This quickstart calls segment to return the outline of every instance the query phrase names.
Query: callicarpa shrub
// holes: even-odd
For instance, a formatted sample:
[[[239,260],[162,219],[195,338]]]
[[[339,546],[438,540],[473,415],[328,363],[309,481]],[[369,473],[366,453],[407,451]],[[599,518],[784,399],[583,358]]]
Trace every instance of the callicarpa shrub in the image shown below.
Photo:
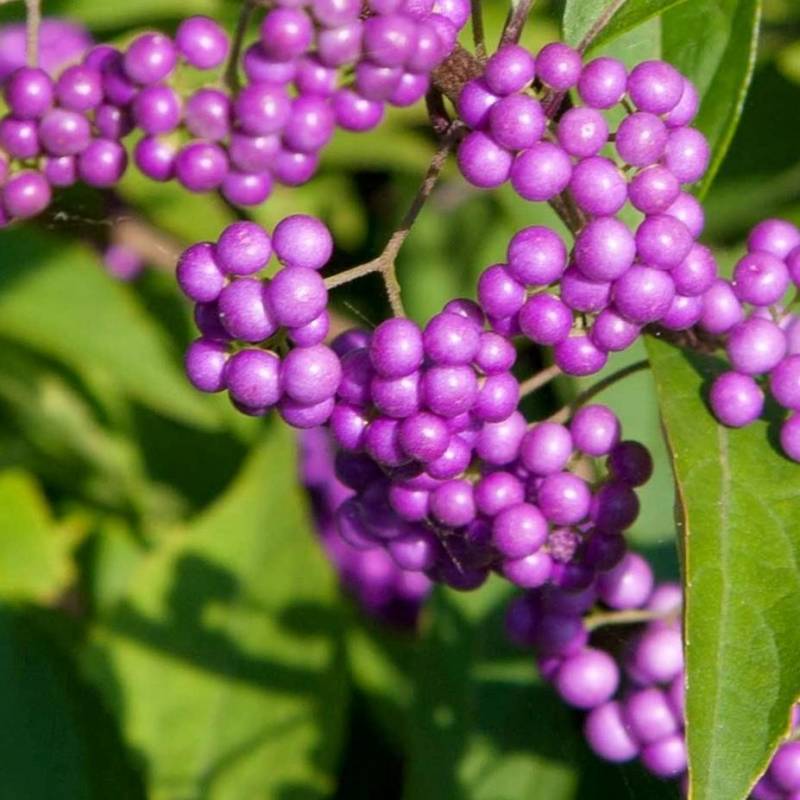
[[[353,607],[365,613],[374,649],[391,640],[422,659],[455,607],[465,620],[447,630],[447,645],[488,662],[508,641],[538,673],[516,689],[535,723],[539,699],[577,733],[568,767],[593,755],[605,762],[634,764],[623,779],[632,796],[717,799],[800,799],[800,745],[798,741],[800,570],[800,228],[757,193],[737,212],[749,225],[742,253],[725,215],[737,192],[703,202],[732,139],[752,74],[760,3],[654,3],[641,0],[567,0],[559,10],[516,0],[500,13],[476,0],[243,0],[238,21],[164,10],[173,23],[134,25],[103,42],[74,19],[39,19],[38,2],[27,0],[27,23],[0,28],[0,224],[9,238],[30,227],[85,223],[62,209],[101,203],[112,224],[88,233],[109,276],[141,289],[154,315],[190,306],[193,334],[182,363],[188,384],[200,394],[222,394],[230,404],[187,392],[184,407],[227,415],[232,431],[295,429],[299,466],[272,462],[269,482],[285,472],[305,494],[319,542]],[[414,197],[382,247],[361,246],[362,264],[337,214],[348,200],[335,176],[349,171],[366,200],[370,244],[378,240],[392,187],[361,161],[385,146],[407,117],[431,159]],[[440,215],[440,226],[465,197],[485,209],[514,208],[484,249],[467,225],[455,224],[445,259],[452,289],[411,310],[406,298],[426,294],[425,217]],[[476,784],[425,784],[413,723],[425,717],[424,668],[405,672],[405,696],[388,704],[407,713],[410,797],[487,797]],[[170,634],[177,659],[224,643],[220,632],[196,645],[201,620],[176,604]],[[544,795],[528,772],[489,794],[497,798],[621,796],[555,786]],[[663,553],[642,545],[642,525],[676,528],[681,578]],[[232,789],[153,794],[165,797],[289,797],[276,789],[261,795],[246,780]],[[159,217],[213,208],[214,223],[161,231]],[[379,694],[350,641],[349,655],[360,704]],[[443,773],[478,774],[455,746],[437,756]],[[239,457],[246,447],[232,435],[226,448],[191,454],[197,461]],[[156,492],[124,510],[129,518],[171,506]],[[276,654],[273,669],[253,666],[252,680],[292,682]],[[147,755],[143,722],[115,734]],[[278,557],[255,564],[267,585],[284,569]],[[481,769],[503,771],[504,748],[493,745]],[[95,604],[119,590],[114,580],[97,578]],[[663,27],[656,54],[639,45],[656,24]],[[660,413],[660,436],[642,436],[642,419]],[[306,630],[310,649],[319,629],[345,627],[324,617]],[[104,564],[105,544],[82,554],[81,564]],[[138,624],[131,604],[117,620],[132,636]],[[497,613],[478,618],[482,594],[493,594]],[[175,274],[156,290],[148,263]],[[147,528],[135,548],[158,550],[157,534]],[[485,680],[471,662],[460,692]],[[211,500],[225,481],[209,478],[198,491]],[[676,502],[662,496],[653,483],[674,480]],[[122,413],[111,395],[96,403],[114,419]],[[136,192],[166,198],[139,212]],[[123,426],[134,434],[148,426],[131,411]],[[224,538],[246,524],[247,509],[220,534]],[[286,517],[279,498],[265,524]],[[90,363],[78,382],[97,382]],[[512,740],[525,753],[527,728]],[[155,449],[136,461],[151,468]],[[213,670],[237,670],[220,657]],[[562,41],[552,23],[561,10]],[[223,605],[245,586],[217,597]],[[113,491],[97,501],[113,507]]]

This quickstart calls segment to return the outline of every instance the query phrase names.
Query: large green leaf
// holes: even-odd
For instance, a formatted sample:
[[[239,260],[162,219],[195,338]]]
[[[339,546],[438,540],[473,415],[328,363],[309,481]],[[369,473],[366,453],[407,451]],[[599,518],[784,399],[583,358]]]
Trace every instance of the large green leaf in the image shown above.
[[[681,4],[687,0],[567,0],[565,4],[562,25],[565,42],[575,46],[585,40],[590,47],[596,47],[612,40],[671,7]],[[615,6],[617,10],[609,17]]]
[[[731,142],[743,109],[755,62],[761,12],[761,0],[691,0],[665,13],[662,20],[662,55],[691,79],[697,86],[702,98],[700,112],[694,124],[707,136],[712,149],[712,159],[708,172],[697,190],[701,196],[707,192]]]
[[[331,573],[309,529],[303,497],[295,477],[292,435],[276,424],[252,454],[229,492],[185,531],[173,533],[127,580],[128,590],[96,630],[88,669],[102,690],[129,746],[145,761],[152,800],[198,797],[214,800],[325,796],[331,785],[331,771],[338,754],[347,695],[341,642],[342,626]]]
[[[607,766],[590,754],[580,738],[580,720],[537,678],[532,652],[513,650],[505,638],[503,620],[504,608],[513,591],[498,578],[471,595],[439,590],[433,597],[416,669],[416,693],[412,711],[406,800],[530,800],[535,797],[550,800],[601,800],[631,796],[657,800],[676,797],[675,786],[647,779],[639,768],[623,769]]]
[[[82,375],[100,376],[122,388],[127,395],[158,411],[196,425],[212,426],[219,417],[215,404],[192,390],[182,373],[179,353],[173,350],[160,328],[137,301],[130,287],[119,284],[105,274],[91,251],[74,246],[29,227],[21,227],[1,233],[2,267],[0,271],[0,334],[61,361]]]
[[[8,470],[0,473],[0,598],[4,600],[52,601],[58,593],[64,590],[72,576],[73,567],[68,550],[70,542],[66,532],[60,529],[53,520],[44,497],[33,479],[22,471]]]
[[[704,394],[721,365],[716,359],[692,355],[653,339],[648,344],[680,499],[684,560],[688,743],[693,800],[741,800],[766,765],[771,751],[787,730],[790,707],[800,694],[800,626],[800,570],[797,555],[800,550],[800,480],[797,467],[775,450],[775,420],[758,422],[742,430],[730,430],[717,424],[705,406]]]
[[[51,642],[32,617],[1,606],[0,611],[0,691],[2,698],[4,722],[0,730],[0,768],[3,774],[0,796],[3,800],[101,800],[112,797],[122,800],[142,800],[135,777],[124,761],[118,740],[97,699],[79,681],[72,664]]]

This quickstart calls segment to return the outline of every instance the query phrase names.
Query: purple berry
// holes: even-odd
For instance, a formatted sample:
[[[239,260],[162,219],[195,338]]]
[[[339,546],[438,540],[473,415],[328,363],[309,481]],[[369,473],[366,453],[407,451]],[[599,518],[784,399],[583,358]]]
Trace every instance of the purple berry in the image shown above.
[[[510,173],[511,182],[516,192],[525,199],[532,201],[547,201],[559,194],[568,186],[572,173],[572,164],[566,152],[560,146],[544,141],[540,141],[518,155],[511,166]]]
[[[597,457],[608,455],[620,440],[620,424],[616,416],[608,407],[600,405],[590,405],[579,409],[575,413],[570,424],[570,430],[575,447],[585,454]]]
[[[178,153],[175,160],[175,173],[178,180],[189,191],[200,193],[210,191],[219,187],[222,183],[228,171],[228,163],[226,154],[222,147],[214,143],[201,141],[194,141],[183,146]]]
[[[51,201],[51,190],[46,180],[39,172],[31,170],[22,170],[13,175],[2,188],[2,204],[6,213],[10,218],[25,219],[33,217],[45,210]]]
[[[592,709],[585,719],[584,726],[584,735],[589,745],[596,755],[607,761],[618,763],[629,761],[636,757],[639,750],[637,742],[632,737],[628,729],[628,725],[623,716],[620,704],[615,701],[610,701]]]
[[[780,327],[769,320],[753,317],[737,325],[731,332],[726,348],[729,358],[734,369],[747,375],[755,375],[767,373],[780,363],[786,353],[787,347],[786,335]]]
[[[555,686],[562,699],[571,706],[584,709],[590,709],[605,703],[615,692],[619,682],[619,672],[613,659],[603,651],[587,647],[580,652],[564,660],[555,677]]]
[[[340,360],[332,350],[323,344],[310,347],[293,348],[283,360],[281,367],[281,383],[284,391],[296,402],[308,405],[321,403],[334,396],[338,387],[342,372]]]
[[[613,217],[601,217],[588,223],[577,236],[574,252],[575,265],[588,279],[596,281],[611,281],[623,275],[632,265],[636,254],[636,247],[634,239],[626,225]]]
[[[491,108],[499,101],[500,97],[490,89],[483,78],[478,78],[467,82],[461,90],[457,103],[458,116],[472,129],[482,129],[488,126]]]
[[[578,523],[585,519],[589,511],[591,499],[591,493],[585,481],[579,477],[567,472],[551,473],[545,477],[537,489],[537,503],[544,516],[551,522],[557,525],[570,525]]]
[[[607,57],[600,57],[586,64],[583,68],[578,83],[578,91],[582,99],[587,106],[597,109],[605,110],[619,103],[625,93],[627,84],[627,72],[624,64],[616,59]]]
[[[270,134],[282,130],[288,119],[291,111],[291,106],[289,98],[284,88],[272,84],[262,83],[252,83],[242,89],[234,102],[234,118],[244,133],[256,136]]]
[[[558,141],[566,152],[573,156],[582,158],[597,155],[607,142],[609,133],[608,126],[602,114],[591,108],[579,107],[568,110],[561,118],[558,123],[557,132]]]
[[[201,242],[191,246],[182,253],[177,263],[176,274],[179,285],[184,294],[190,299],[196,302],[203,303],[213,302],[218,298],[225,284],[225,276],[215,256],[214,246],[210,243]]]
[[[230,132],[231,103],[229,97],[221,91],[209,88],[201,88],[190,95],[186,102],[184,117],[184,123],[189,133],[198,138],[216,141],[226,138]]]
[[[266,408],[274,405],[279,401],[281,394],[280,377],[281,363],[279,358],[272,353],[261,350],[247,349],[238,352],[229,359],[225,371],[225,383],[233,399],[242,405],[254,408]]]
[[[268,338],[277,330],[278,324],[272,315],[266,301],[264,284],[260,280],[252,278],[243,278],[229,283],[221,292],[218,300],[221,323],[232,337],[248,342],[259,342]]]
[[[786,455],[794,461],[800,462],[800,413],[795,412],[782,424],[780,435],[781,446]]]
[[[576,85],[581,75],[582,65],[581,56],[577,51],[562,43],[555,42],[544,46],[539,52],[536,58],[536,71],[539,79],[549,87],[558,91],[565,91]]]
[[[183,58],[193,67],[204,70],[211,69],[221,65],[227,56],[229,47],[228,36],[219,24],[211,18],[203,16],[194,16],[183,20],[178,27],[175,38],[177,48]]]
[[[256,223],[245,221],[233,223],[225,228],[221,234],[215,248],[216,259],[220,268],[231,275],[249,275],[259,271],[267,264],[272,252],[272,245],[269,235]]]
[[[770,375],[770,389],[776,401],[785,408],[795,410],[800,410],[800,355],[789,355],[774,368]]]
[[[83,65],[72,65],[62,72],[55,86],[55,91],[58,102],[61,107],[70,110],[84,112],[95,108],[101,104],[103,100],[102,77],[99,70]]]
[[[646,602],[652,590],[654,581],[652,570],[646,560],[635,553],[628,553],[617,566],[599,576],[596,586],[600,600],[611,608],[621,610],[638,608]]]
[[[5,100],[11,113],[15,118],[27,120],[39,118],[52,106],[54,99],[54,86],[51,78],[44,70],[33,67],[19,67],[6,80],[3,90]]]
[[[123,62],[125,73],[134,82],[147,85],[156,83],[167,77],[175,67],[177,59],[177,54],[175,46],[170,38],[160,33],[145,33],[134,39],[128,47],[124,55]]]
[[[272,278],[267,290],[267,294],[274,319],[281,325],[289,327],[298,327],[306,325],[316,318],[325,309],[327,302],[327,290],[323,280],[317,271],[300,266],[283,268]]]
[[[662,61],[653,60],[640,63],[633,69],[628,77],[627,90],[633,102],[640,110],[654,114],[665,114],[673,110],[680,101],[684,91],[684,79],[676,69],[667,63]]]
[[[732,287],[738,298],[743,302],[764,307],[778,302],[789,288],[790,278],[788,269],[781,259],[765,251],[751,251],[738,262],[734,269]]]
[[[263,48],[268,57],[277,61],[289,61],[301,55],[308,49],[312,42],[314,33],[312,21],[302,9],[281,7],[269,11],[263,19],[260,32],[260,41]]]
[[[666,213],[680,194],[680,183],[671,171],[660,165],[654,165],[639,172],[633,177],[628,188],[628,195],[633,206],[638,210],[648,215]]]
[[[649,267],[633,266],[615,282],[613,292],[614,304],[619,313],[632,322],[641,325],[659,320],[669,309],[675,294],[673,281],[667,272]]]
[[[458,149],[457,157],[459,168],[462,174],[469,183],[480,188],[493,188],[501,185],[509,178],[514,161],[513,156],[509,151],[499,145],[488,135],[479,131],[474,131],[466,136],[462,141]]]
[[[222,391],[225,387],[224,373],[229,351],[225,343],[219,341],[202,338],[192,343],[186,352],[185,363],[186,372],[190,381],[199,391],[212,393]]]
[[[472,522],[475,517],[476,511],[472,487],[469,481],[462,479],[448,480],[432,491],[430,498],[430,507],[432,516],[440,523],[446,526],[454,528],[462,527]]]
[[[592,375],[601,370],[607,362],[607,354],[597,348],[591,339],[584,335],[568,337],[555,345],[553,353],[555,362],[566,374],[580,376]]]
[[[653,114],[644,112],[638,112],[630,115],[621,122],[616,133],[615,146],[620,157],[628,164],[639,167],[647,167],[659,161],[665,152],[670,137],[667,129],[661,119]]]
[[[480,330],[473,322],[458,314],[442,313],[433,317],[426,326],[423,335],[423,342],[426,355],[436,364],[447,365],[462,365],[469,364],[475,357],[478,351],[480,343]]]
[[[398,378],[415,372],[422,364],[424,353],[422,334],[416,324],[404,318],[393,318],[383,322],[374,330],[369,347],[369,354],[372,365],[377,373],[388,378]]]
[[[493,105],[489,112],[489,131],[495,143],[509,150],[520,150],[532,147],[541,137],[545,129],[546,119],[540,104],[534,99],[525,95],[516,94],[502,99]]]
[[[518,231],[512,238],[507,249],[507,272],[523,285],[547,285],[558,279],[566,267],[567,251],[562,239],[552,230],[543,226],[531,226]]]
[[[679,726],[665,694],[659,688],[649,687],[632,693],[624,702],[624,717],[631,735],[642,745],[647,745],[678,732]]]
[[[557,423],[545,422],[536,423],[523,437],[520,448],[520,458],[524,466],[534,475],[543,476],[561,472],[565,467],[573,452],[573,443],[571,435],[567,428]]]
[[[671,130],[665,151],[664,164],[682,183],[686,184],[698,181],[705,173],[708,167],[710,159],[710,149],[705,136],[694,128],[684,127]]]
[[[535,74],[535,64],[533,56],[523,47],[513,44],[509,44],[502,47],[490,57],[486,64],[484,75],[484,79],[490,91],[499,96],[511,95],[522,90],[532,82]]]
[[[784,259],[789,253],[800,245],[800,230],[793,224],[787,221],[779,219],[767,219],[757,224],[751,231],[747,240],[748,252],[761,251],[769,253],[780,259]]]
[[[546,345],[555,345],[568,337],[573,323],[573,314],[569,307],[563,302],[554,296],[542,293],[530,297],[519,311],[519,323],[521,332],[537,344]]]

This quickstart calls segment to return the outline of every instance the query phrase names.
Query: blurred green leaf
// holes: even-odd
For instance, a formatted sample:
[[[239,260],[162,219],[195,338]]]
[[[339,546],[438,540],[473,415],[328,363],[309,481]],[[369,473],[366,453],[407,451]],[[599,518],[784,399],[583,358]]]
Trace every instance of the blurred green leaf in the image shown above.
[[[22,471],[8,470],[0,473],[0,597],[4,600],[20,600],[40,602],[51,601],[66,588],[73,575],[73,567],[69,553],[70,540],[65,531],[60,529],[53,520],[45,499],[32,477]]]
[[[407,743],[408,714],[414,695],[414,686],[411,675],[411,670],[418,643],[414,633],[396,632],[383,622],[366,619],[359,614],[348,628],[347,641],[348,662],[354,685],[364,696],[371,716],[384,732],[388,740],[401,751]]]
[[[91,253],[28,227],[19,227],[0,234],[4,264],[0,277],[0,334],[63,362],[80,374],[102,373],[124,389],[127,394],[156,410],[195,425],[211,427],[218,424],[215,404],[192,389],[182,373],[179,354],[172,349],[156,323],[137,302],[132,289],[116,282],[104,273]]]
[[[761,12],[761,0],[691,0],[665,13],[662,19],[662,57],[677,67],[697,86],[702,99],[699,115],[693,124],[707,136],[712,149],[712,159],[707,173],[697,191],[702,196],[707,192],[728,149],[741,116],[755,63]]]
[[[293,437],[286,428],[273,424],[263,442],[255,448],[230,490],[183,532],[175,532],[129,577],[129,590],[95,632],[89,669],[119,722],[128,745],[146,762],[151,800],[185,797],[262,799],[327,796],[340,746],[347,696],[342,647],[342,623],[330,570],[310,530],[303,497],[295,479]]]
[[[687,1],[685,0],[566,0],[562,22],[564,41],[574,47],[583,41],[592,49],[607,43],[667,9]]]
[[[0,797],[10,800],[101,800],[111,797],[120,800],[142,800],[135,777],[122,758],[118,740],[94,697],[80,683],[72,665],[52,643],[30,616],[0,606],[0,689],[3,699],[4,723],[0,729],[0,766],[4,774]]]
[[[657,800],[678,796],[674,785],[646,778],[638,768],[624,769],[603,764],[583,745],[576,717],[537,677],[532,652],[512,649],[505,637],[503,620],[505,606],[514,591],[497,578],[474,593],[461,594],[441,589],[434,594],[415,672],[416,692],[411,721],[410,751],[405,800],[529,800],[536,797],[551,800],[605,800],[630,796]]]
[[[109,2],[105,0],[51,0],[47,7],[48,14],[56,16],[62,14],[78,20],[94,29],[105,29],[125,26],[152,25],[158,20],[188,16],[194,14],[204,14],[214,17],[224,15],[226,8],[230,9],[233,4],[219,0],[162,0],[139,0],[135,3]]]
[[[720,361],[687,353],[654,339],[648,344],[680,499],[685,589],[685,633],[687,660],[687,739],[690,759],[691,797],[695,800],[742,800],[767,764],[772,751],[788,729],[789,712],[800,691],[797,655],[800,650],[800,569],[796,560],[800,545],[800,488],[796,466],[776,451],[774,440],[777,420],[760,421],[744,429],[730,430],[715,422],[703,400],[710,381],[725,367]]]

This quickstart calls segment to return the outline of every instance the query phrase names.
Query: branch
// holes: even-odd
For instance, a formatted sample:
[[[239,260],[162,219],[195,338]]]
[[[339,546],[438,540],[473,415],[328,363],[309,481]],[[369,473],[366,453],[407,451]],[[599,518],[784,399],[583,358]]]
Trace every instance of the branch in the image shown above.
[[[454,122],[431,161],[425,176],[409,208],[403,217],[398,228],[392,235],[380,255],[370,261],[329,277],[325,282],[328,289],[338,287],[371,273],[378,272],[382,275],[390,304],[395,316],[405,316],[400,296],[401,289],[396,273],[396,258],[413,225],[437,182],[449,154],[463,132],[463,125]]]
[[[627,366],[598,381],[580,394],[570,403],[548,418],[548,421],[562,423],[567,422],[576,409],[586,404],[603,391],[623,379],[648,367],[650,363],[646,358]]]
[[[224,82],[231,92],[235,94],[240,89],[239,72],[239,64],[244,40],[255,6],[254,0],[244,0],[237,23],[228,60],[224,72]]]
[[[39,31],[41,20],[41,0],[25,0],[26,10],[26,42],[27,62],[29,66],[34,67],[38,66],[39,42]]]
[[[583,54],[600,32],[606,27],[613,17],[628,0],[612,0],[601,15],[597,18],[589,30],[580,41],[576,49]]]
[[[476,56],[482,63],[486,61],[486,54],[485,35],[483,21],[481,0],[471,0],[471,12],[473,39]]]
[[[607,612],[596,612],[584,618],[584,623],[588,631],[591,632],[601,627],[613,625],[629,625],[660,620],[667,620],[679,617],[679,611],[673,610],[665,613],[657,611],[642,609],[632,609],[634,610]]]
[[[525,24],[529,16],[535,0],[513,0],[511,6],[508,16],[501,35],[500,46],[519,42],[520,37]]]
[[[520,396],[523,397],[533,393],[557,377],[562,374],[562,369],[555,364],[546,368],[520,384]]]

